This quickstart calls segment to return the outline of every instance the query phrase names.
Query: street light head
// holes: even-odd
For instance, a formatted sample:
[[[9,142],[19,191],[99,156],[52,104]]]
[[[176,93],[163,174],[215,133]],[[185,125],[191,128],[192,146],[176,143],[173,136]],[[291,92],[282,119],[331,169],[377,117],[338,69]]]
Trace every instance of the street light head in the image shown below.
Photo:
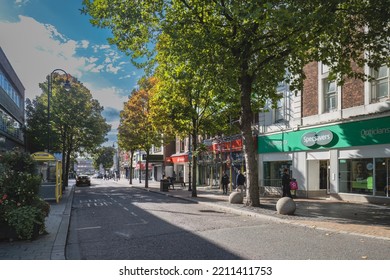
[[[67,79],[64,84],[63,86],[66,91],[69,91],[71,89],[71,85],[69,80]]]

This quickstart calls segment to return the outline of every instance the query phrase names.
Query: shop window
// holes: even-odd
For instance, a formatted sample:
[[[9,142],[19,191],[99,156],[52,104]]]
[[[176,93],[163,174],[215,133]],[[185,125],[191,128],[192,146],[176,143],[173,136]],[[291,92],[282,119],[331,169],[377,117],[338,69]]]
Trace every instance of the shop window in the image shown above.
[[[275,161],[271,162],[264,162],[263,167],[263,180],[262,185],[265,186],[281,187],[281,179],[283,172],[285,168],[289,169],[291,177],[293,177],[293,175],[291,172],[291,168],[292,162],[290,161]]]
[[[340,192],[350,193],[373,194],[374,188],[374,183],[373,179],[374,169],[373,159],[371,158],[369,159],[344,159],[340,160],[339,165],[340,173],[339,177],[340,181]]]

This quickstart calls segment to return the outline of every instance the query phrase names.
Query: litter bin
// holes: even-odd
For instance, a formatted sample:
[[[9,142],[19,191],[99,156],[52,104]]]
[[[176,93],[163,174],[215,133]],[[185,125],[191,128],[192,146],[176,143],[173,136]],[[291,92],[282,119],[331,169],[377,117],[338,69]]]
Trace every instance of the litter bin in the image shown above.
[[[168,180],[160,180],[160,191],[164,192],[168,192],[169,191],[170,181]]]

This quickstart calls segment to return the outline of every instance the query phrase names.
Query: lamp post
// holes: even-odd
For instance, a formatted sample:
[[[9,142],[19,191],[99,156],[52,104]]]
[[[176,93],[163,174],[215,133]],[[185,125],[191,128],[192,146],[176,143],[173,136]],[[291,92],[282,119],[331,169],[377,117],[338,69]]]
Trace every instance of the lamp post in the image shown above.
[[[115,170],[116,180],[119,180],[120,178],[120,155],[119,144],[117,142],[113,142],[113,147],[115,150],[115,143],[117,143],[117,147],[116,151],[114,165],[115,163]]]
[[[50,153],[50,147],[51,133],[50,114],[50,101],[52,93],[52,86],[53,74],[58,71],[60,71],[64,73],[66,77],[66,80],[64,85],[63,85],[65,90],[68,91],[70,90],[71,86],[69,81],[67,72],[61,69],[56,69],[52,71],[50,75],[47,76],[48,84],[48,102],[47,109],[48,113],[47,118],[48,125],[47,140],[47,152]]]

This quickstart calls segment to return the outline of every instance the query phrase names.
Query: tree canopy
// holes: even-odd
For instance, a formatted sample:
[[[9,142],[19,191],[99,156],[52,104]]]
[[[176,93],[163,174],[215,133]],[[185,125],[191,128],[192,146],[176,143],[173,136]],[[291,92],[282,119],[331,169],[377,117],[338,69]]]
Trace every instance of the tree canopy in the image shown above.
[[[238,1],[216,0],[212,1],[194,0],[147,0],[143,1],[121,0],[84,0],[83,12],[89,14],[93,25],[111,29],[114,36],[108,40],[138,62],[143,58],[143,66],[149,61],[153,63],[159,46],[167,41],[175,43],[174,54],[181,57],[180,63],[188,61],[193,70],[200,68],[207,72],[206,77],[219,77],[221,82],[216,81],[216,86],[222,85],[231,101],[239,104],[240,123],[249,189],[249,204],[255,206],[260,205],[256,153],[252,132],[252,117],[257,105],[268,99],[275,100],[279,98],[275,91],[277,83],[285,79],[289,81],[293,89],[300,89],[304,78],[303,66],[312,61],[321,61],[330,66],[335,78],[341,81],[346,76],[365,78],[363,73],[355,71],[351,63],[353,61],[361,66],[365,64],[376,67],[384,63],[389,64],[390,8],[387,0],[369,0],[365,1],[345,0],[303,0]]]
[[[28,100],[26,109],[27,121],[27,137],[31,152],[35,152],[47,148],[48,138],[50,136],[50,152],[62,152],[64,175],[64,182],[67,182],[67,177],[70,166],[70,159],[77,153],[91,153],[106,140],[105,137],[110,128],[101,114],[103,110],[98,101],[92,98],[90,91],[81,83],[77,79],[73,78],[71,82],[71,88],[67,92],[62,86],[65,77],[57,74],[53,74],[50,108],[50,126],[48,125],[47,86],[47,82],[40,84],[42,90],[42,94],[36,97],[32,102]],[[48,129],[50,129],[50,135],[48,135]]]

